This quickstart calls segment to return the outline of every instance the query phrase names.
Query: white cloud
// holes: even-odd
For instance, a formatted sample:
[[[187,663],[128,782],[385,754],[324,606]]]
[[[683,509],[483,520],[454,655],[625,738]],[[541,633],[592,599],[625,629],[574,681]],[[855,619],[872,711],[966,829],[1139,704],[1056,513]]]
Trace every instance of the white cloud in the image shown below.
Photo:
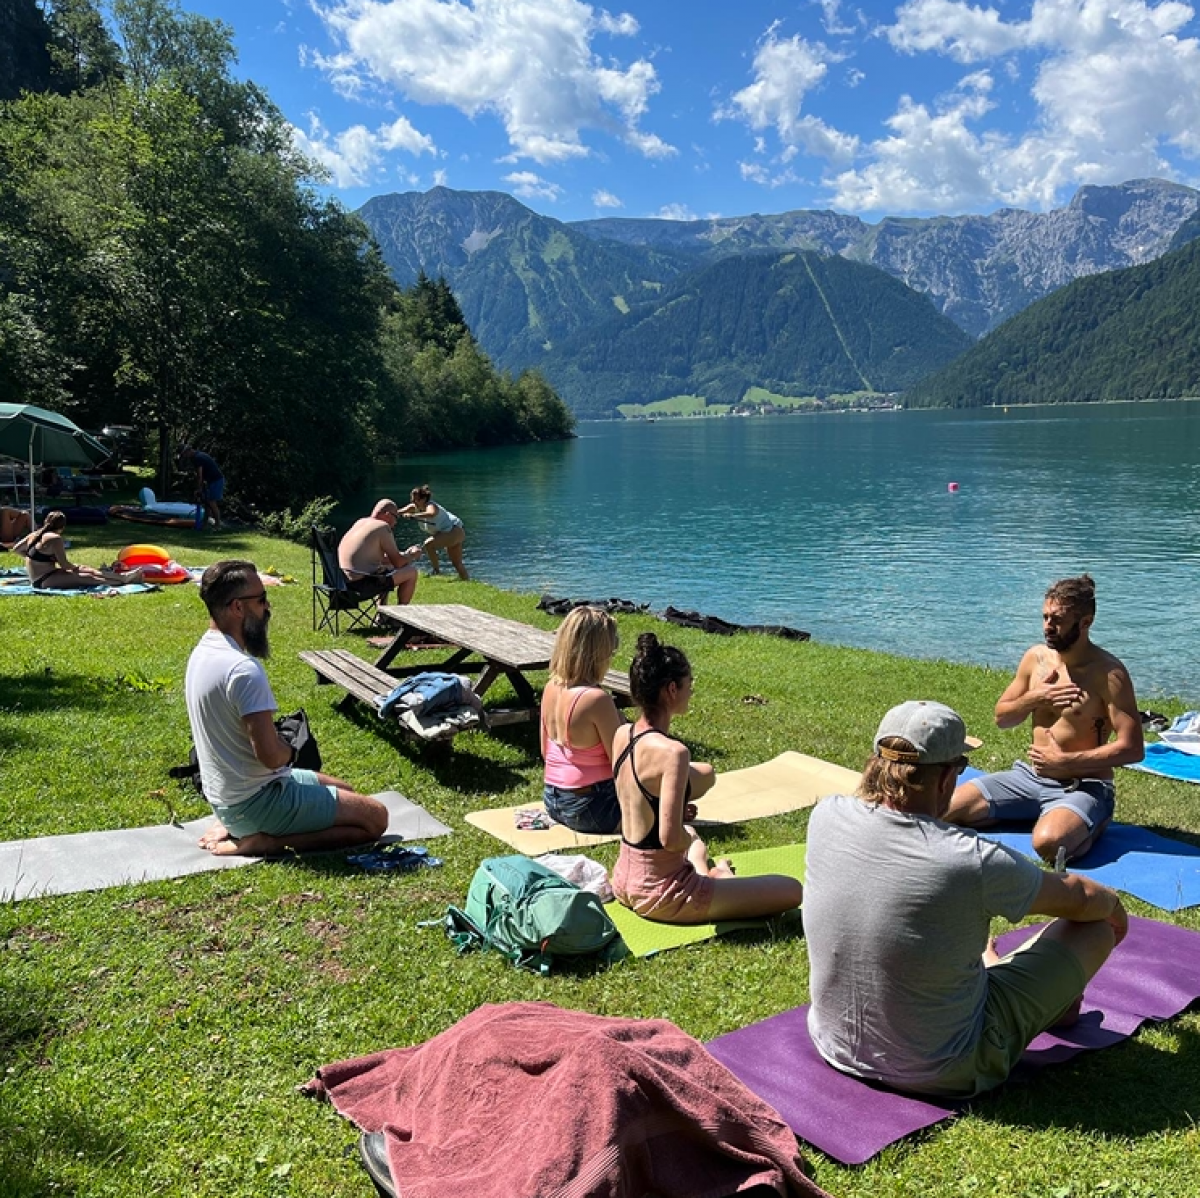
[[[448,185],[448,173],[444,168],[433,171],[432,180],[434,187],[444,187]]]
[[[822,26],[830,36],[848,35],[857,32],[854,23],[847,23],[846,19],[842,17],[840,12],[841,0],[817,0],[822,12]]]
[[[316,114],[309,114],[309,128],[307,132],[292,125],[293,140],[300,151],[325,167],[337,187],[363,186],[377,177],[378,169],[387,153],[399,149],[417,155],[424,153],[437,154],[432,138],[418,132],[404,116],[372,132],[363,125],[357,124],[335,134],[326,129]]]
[[[652,215],[659,219],[682,221],[693,221],[699,219],[695,213],[684,203],[670,203],[665,205]]]
[[[592,193],[592,201],[594,206],[598,208],[614,209],[618,209],[624,206],[622,201],[615,194],[603,189],[599,189]]]
[[[759,42],[754,59],[754,81],[731,97],[729,104],[717,108],[716,119],[740,119],[757,133],[773,128],[783,148],[797,150],[838,163],[850,163],[858,148],[858,138],[839,131],[813,115],[801,113],[805,96],[825,81],[829,63],[840,61],[840,57],[818,43],[810,43],[799,36],[780,40],[777,23],[770,27]]]
[[[512,150],[506,162],[525,158],[546,164],[589,155],[584,133],[594,129],[619,138],[646,156],[659,158],[675,151],[660,138],[638,127],[660,85],[653,65],[642,57],[625,66],[595,54],[591,44],[598,35],[628,37],[638,32],[638,22],[629,14],[612,15],[579,0],[338,0],[325,6],[313,0],[315,9],[345,50],[317,64],[336,81],[363,74],[377,87],[396,92],[409,102],[452,106],[470,117],[492,112],[503,122]]]
[[[1061,201],[1064,190],[1088,183],[1113,183],[1137,176],[1174,174],[1171,157],[1200,158],[1200,41],[1182,35],[1196,13],[1178,0],[1033,0],[1022,20],[1004,21],[1002,11],[953,0],[909,0],[896,11],[896,23],[883,31],[893,46],[908,54],[933,53],[961,63],[994,63],[997,76],[1014,82],[1022,76],[1021,62],[1032,70],[1036,118],[1025,132],[1011,135],[983,125],[992,104],[982,101],[994,77],[989,70],[965,77],[953,97],[932,109],[905,97],[889,121],[890,135],[867,147],[867,161],[860,169],[843,171],[833,182],[833,202],[863,208],[896,210],[949,209],[994,202],[1047,208]]]
[[[563,190],[561,186],[545,179],[530,171],[512,172],[503,179],[511,185],[515,194],[524,198],[539,198],[554,202],[562,195]]]

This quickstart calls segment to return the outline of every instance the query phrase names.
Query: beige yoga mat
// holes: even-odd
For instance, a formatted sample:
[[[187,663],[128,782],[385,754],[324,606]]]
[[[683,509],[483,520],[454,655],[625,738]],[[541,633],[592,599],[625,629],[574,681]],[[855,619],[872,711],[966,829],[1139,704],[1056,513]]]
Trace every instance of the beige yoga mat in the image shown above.
[[[813,806],[823,795],[854,792],[861,776],[854,771],[792,750],[759,765],[720,774],[712,790],[698,802],[698,821],[706,823],[733,823],[781,814]],[[543,810],[538,802],[524,805],[467,813],[466,821],[509,845],[518,852],[529,856],[610,842],[618,838],[616,834],[594,835],[579,833],[556,823],[546,830],[518,830],[515,824],[516,811]]]

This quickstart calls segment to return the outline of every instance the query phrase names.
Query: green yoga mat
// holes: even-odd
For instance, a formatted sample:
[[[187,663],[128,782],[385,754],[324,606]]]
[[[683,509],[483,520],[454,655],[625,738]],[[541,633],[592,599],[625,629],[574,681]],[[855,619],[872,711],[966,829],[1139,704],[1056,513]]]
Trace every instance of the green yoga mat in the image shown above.
[[[631,953],[642,958],[665,950],[699,942],[735,930],[759,928],[766,923],[765,918],[693,925],[676,925],[653,922],[642,918],[620,904],[613,901],[605,908],[619,931]],[[728,854],[738,876],[752,876],[768,874],[784,874],[803,881],[806,853],[805,843]]]

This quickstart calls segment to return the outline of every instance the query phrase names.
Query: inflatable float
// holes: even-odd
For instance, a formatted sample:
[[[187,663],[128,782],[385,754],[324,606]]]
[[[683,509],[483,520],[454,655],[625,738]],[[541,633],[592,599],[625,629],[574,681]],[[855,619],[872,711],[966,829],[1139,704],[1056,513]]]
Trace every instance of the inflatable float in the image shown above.
[[[140,507],[128,505],[115,505],[109,508],[109,515],[117,519],[174,528],[197,528],[197,505],[179,502],[158,501],[150,488],[144,487],[139,493]]]
[[[149,544],[133,544],[121,550],[114,565],[114,570],[123,573],[141,569],[144,581],[164,585],[180,584],[191,580],[189,571],[170,558],[164,548]]]

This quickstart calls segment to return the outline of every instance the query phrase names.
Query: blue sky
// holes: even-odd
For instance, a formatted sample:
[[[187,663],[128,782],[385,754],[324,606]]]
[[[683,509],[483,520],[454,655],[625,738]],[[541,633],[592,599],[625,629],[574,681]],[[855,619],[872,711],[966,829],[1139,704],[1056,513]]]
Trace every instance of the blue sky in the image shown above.
[[[1044,210],[1063,204],[1080,185],[1155,176],[1200,183],[1200,22],[1191,6],[1174,0],[994,0],[994,8],[955,0],[909,0],[901,5],[830,0],[772,3],[761,0],[639,0],[607,9],[574,0],[181,0],[184,9],[224,20],[234,31],[242,73],[264,86],[294,127],[299,145],[329,170],[331,190],[353,208],[373,195],[435,186],[508,191],[538,211],[566,220],[603,216],[725,216],[826,207],[874,220],[884,215],[984,212],[1007,206]]]

